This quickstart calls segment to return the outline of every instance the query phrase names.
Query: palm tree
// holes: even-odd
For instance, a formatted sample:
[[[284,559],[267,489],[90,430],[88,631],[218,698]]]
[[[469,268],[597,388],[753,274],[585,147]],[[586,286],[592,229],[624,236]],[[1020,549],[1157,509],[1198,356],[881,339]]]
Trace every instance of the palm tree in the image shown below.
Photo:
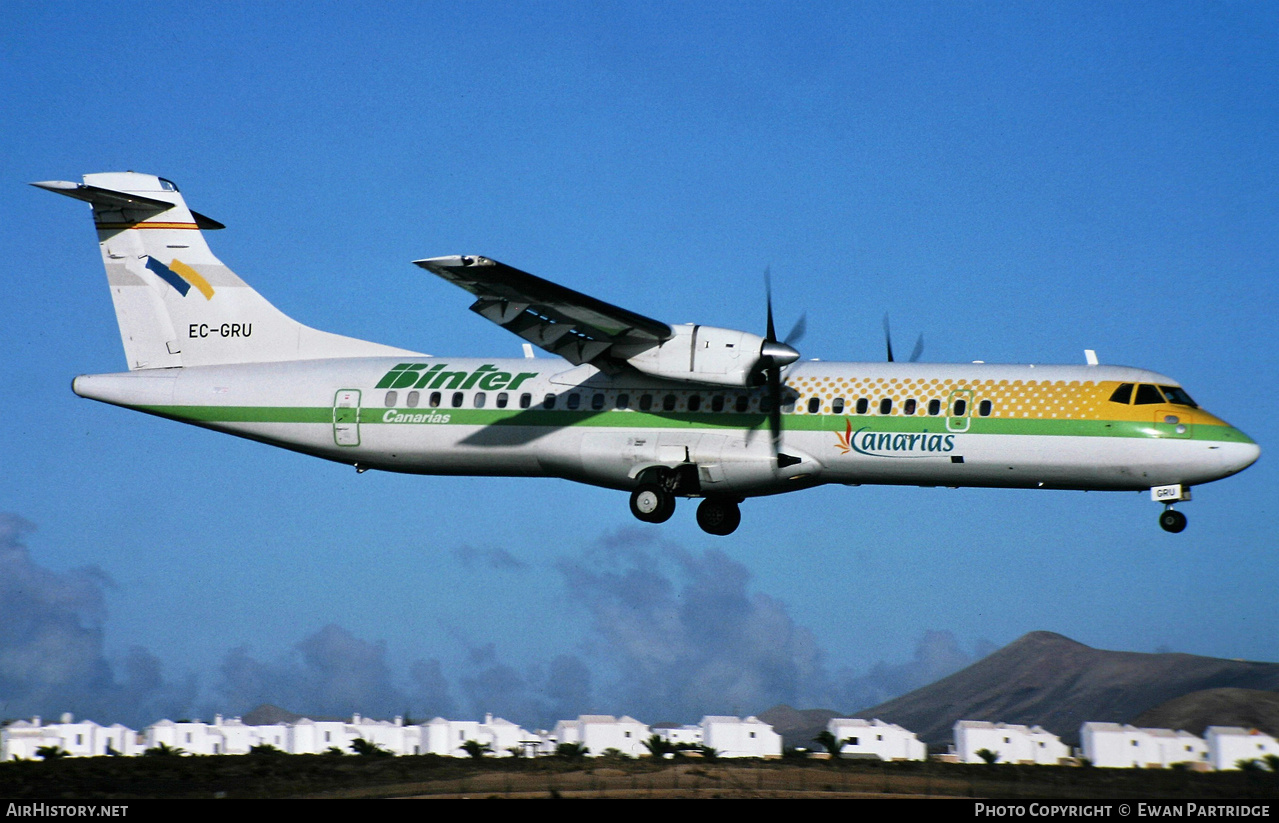
[[[477,740],[469,739],[459,746],[473,759],[482,759],[485,755],[493,752],[494,750],[491,743],[481,743]]]
[[[187,754],[181,747],[171,747],[162,742],[154,746],[143,751],[143,756],[179,756]]]
[[[254,755],[282,755],[287,753],[272,744],[263,743],[252,746],[249,750],[249,754]]]
[[[351,750],[359,755],[371,757],[381,757],[392,756],[393,753],[363,738],[356,738],[350,745]]]
[[[671,743],[657,734],[654,734],[642,742],[653,758],[661,758],[674,752],[675,748]]]
[[[832,759],[839,759],[841,756],[841,752],[843,741],[839,741],[829,729],[821,732],[811,740],[822,746],[831,755]]]
[[[43,760],[48,761],[64,758],[69,756],[69,752],[56,745],[45,745],[37,748],[35,752],[36,756]]]
[[[589,752],[589,748],[580,743],[568,742],[562,742],[557,745],[555,752],[556,756],[563,757],[567,759],[576,760],[584,758]]]
[[[997,762],[1000,756],[998,752],[983,748],[974,753],[983,760],[986,764],[991,765]]]

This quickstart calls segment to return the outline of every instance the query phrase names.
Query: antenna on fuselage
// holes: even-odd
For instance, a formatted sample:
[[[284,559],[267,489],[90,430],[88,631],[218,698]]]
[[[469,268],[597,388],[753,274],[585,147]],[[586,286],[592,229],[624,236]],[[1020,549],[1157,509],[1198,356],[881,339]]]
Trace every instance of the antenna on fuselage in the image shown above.
[[[1085,357],[1087,365],[1094,366],[1099,365],[1099,360],[1095,350],[1089,349],[1085,349]]]

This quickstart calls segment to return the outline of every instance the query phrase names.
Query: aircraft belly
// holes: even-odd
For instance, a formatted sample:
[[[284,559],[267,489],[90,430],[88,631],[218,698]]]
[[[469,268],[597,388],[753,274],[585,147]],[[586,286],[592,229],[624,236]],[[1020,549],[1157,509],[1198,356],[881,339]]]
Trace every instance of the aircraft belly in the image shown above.
[[[825,458],[828,468],[827,481],[844,483],[1110,490],[1140,490],[1171,483],[1198,484],[1225,476],[1218,464],[1228,462],[1226,457],[1217,458],[1211,444],[1186,440],[1083,436],[994,435],[965,433],[942,437],[935,445],[937,452],[921,450],[918,439],[913,443],[906,437],[863,440],[841,454]]]

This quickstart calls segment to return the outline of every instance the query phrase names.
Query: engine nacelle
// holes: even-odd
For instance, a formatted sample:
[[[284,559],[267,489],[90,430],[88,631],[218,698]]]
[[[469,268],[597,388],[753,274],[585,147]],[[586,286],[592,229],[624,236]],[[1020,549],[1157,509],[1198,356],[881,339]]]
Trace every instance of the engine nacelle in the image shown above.
[[[644,374],[671,380],[740,387],[753,385],[752,374],[759,360],[765,339],[760,336],[738,330],[691,324],[671,327],[675,335],[659,346],[647,349],[627,358],[627,363]]]

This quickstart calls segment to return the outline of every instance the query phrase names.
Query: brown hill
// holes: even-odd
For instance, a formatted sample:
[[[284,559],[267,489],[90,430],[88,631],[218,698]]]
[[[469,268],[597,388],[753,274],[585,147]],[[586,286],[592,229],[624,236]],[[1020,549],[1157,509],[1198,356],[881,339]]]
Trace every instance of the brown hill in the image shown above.
[[[951,740],[953,723],[961,719],[1040,725],[1072,745],[1077,744],[1080,725],[1086,721],[1130,723],[1146,712],[1179,697],[1204,690],[1227,688],[1279,691],[1279,664],[1228,660],[1176,653],[1156,654],[1097,650],[1051,632],[1032,632],[967,668],[926,687],[857,713],[856,717],[879,718],[914,731],[927,744],[941,744]]]
[[[1160,728],[1181,729],[1201,736],[1209,725],[1221,725],[1257,729],[1279,738],[1279,692],[1234,688],[1220,688],[1195,692],[1179,697],[1143,713],[1130,722],[1141,728]]]

